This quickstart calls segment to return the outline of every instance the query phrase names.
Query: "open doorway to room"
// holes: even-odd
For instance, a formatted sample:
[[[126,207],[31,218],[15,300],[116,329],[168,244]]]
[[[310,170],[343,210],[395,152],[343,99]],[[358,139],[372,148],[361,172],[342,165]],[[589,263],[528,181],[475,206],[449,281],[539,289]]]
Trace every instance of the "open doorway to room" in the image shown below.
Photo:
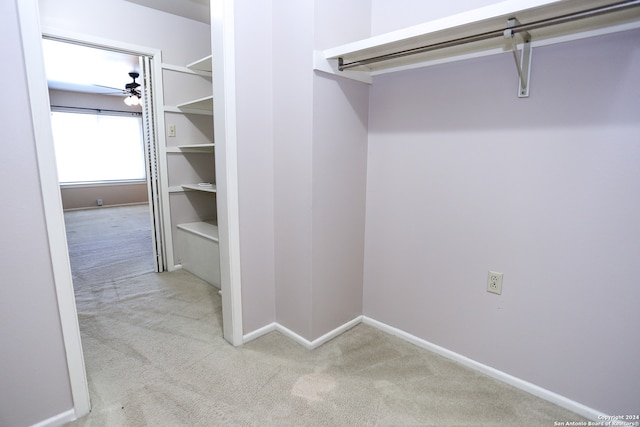
[[[152,189],[155,146],[153,132],[144,132],[151,112],[145,105],[144,96],[151,95],[150,79],[145,79],[145,64],[150,60],[142,55],[111,50],[59,40],[44,38],[43,43],[44,56],[51,106],[51,117],[60,189],[65,218],[72,271],[78,282],[96,282],[164,270],[160,223],[152,214],[159,211],[158,201]]]
[[[45,70],[51,70],[48,61],[61,62],[68,68],[75,58],[79,58],[78,68],[90,62],[99,68],[95,73],[108,67],[105,57],[124,64],[119,71],[110,74],[125,75],[121,82],[98,81],[93,74],[84,91],[55,89],[49,74],[49,83],[53,143],[62,195],[76,311],[85,365],[75,367],[85,369],[93,402],[93,412],[98,414],[108,410],[116,401],[118,409],[131,403],[122,396],[144,395],[139,389],[149,387],[150,377],[165,379],[164,373],[174,371],[195,354],[209,353],[222,332],[222,304],[218,289],[181,268],[169,269],[163,255],[163,221],[158,184],[162,163],[156,159],[155,150],[163,150],[163,82],[159,51],[120,51],[108,48],[106,44],[84,45],[72,40],[50,40],[44,39]],[[146,196],[141,200],[122,199],[117,203],[100,194],[110,187],[125,186],[124,192],[139,184],[145,188]],[[139,73],[141,106],[129,108],[123,101],[132,95],[118,88],[128,89],[132,81],[128,73]],[[47,43],[51,41],[77,50],[71,56],[59,54],[48,57]],[[64,194],[66,188],[89,193],[75,198]],[[61,135],[69,146],[59,145],[56,137]],[[79,78],[92,71],[85,71],[69,84],[78,84]],[[61,151],[67,151],[69,159],[60,158]],[[156,85],[157,93],[153,92],[152,83]]]

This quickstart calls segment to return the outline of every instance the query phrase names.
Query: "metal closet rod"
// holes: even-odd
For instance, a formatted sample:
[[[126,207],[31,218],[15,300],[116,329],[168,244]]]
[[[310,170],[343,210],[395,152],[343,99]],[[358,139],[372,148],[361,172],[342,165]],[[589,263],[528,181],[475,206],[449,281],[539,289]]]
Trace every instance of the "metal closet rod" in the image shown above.
[[[50,107],[51,111],[56,112],[61,112],[78,111],[88,113],[98,113],[96,114],[106,113],[112,115],[140,116],[142,112],[120,110],[104,109],[95,108],[79,107],[69,106],[51,105]]]
[[[504,36],[506,30],[512,31],[512,34],[534,30],[545,27],[562,24],[578,20],[610,13],[617,12],[632,8],[640,5],[640,0],[629,0],[609,5],[597,7],[579,12],[570,13],[556,17],[544,19],[526,24],[518,24],[514,26],[459,38],[447,41],[405,50],[356,61],[344,63],[342,57],[338,58],[340,71],[351,68],[403,57],[450,47],[481,41]]]

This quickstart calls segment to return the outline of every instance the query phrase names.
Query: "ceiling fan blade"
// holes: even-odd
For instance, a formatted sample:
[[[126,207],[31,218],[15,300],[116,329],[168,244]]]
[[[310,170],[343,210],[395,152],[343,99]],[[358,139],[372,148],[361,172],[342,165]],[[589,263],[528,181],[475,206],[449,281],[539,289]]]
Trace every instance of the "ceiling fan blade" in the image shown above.
[[[113,87],[105,86],[103,85],[93,84],[93,86],[105,88],[114,90],[122,92],[125,92],[124,89],[117,88]]]

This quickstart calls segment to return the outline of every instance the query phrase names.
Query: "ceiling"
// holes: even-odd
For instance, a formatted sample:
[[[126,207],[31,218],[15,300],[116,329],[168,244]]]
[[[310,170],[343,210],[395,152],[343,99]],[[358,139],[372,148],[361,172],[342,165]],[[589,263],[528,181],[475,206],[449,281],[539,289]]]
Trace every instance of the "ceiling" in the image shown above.
[[[169,13],[209,24],[210,22],[210,7],[209,9],[210,0],[125,0],[127,1],[151,8]]]
[[[138,56],[99,49],[65,42],[43,39],[43,52],[48,85],[50,89],[63,90],[90,93],[123,95],[122,91],[127,83],[133,82],[128,72],[140,72]]]

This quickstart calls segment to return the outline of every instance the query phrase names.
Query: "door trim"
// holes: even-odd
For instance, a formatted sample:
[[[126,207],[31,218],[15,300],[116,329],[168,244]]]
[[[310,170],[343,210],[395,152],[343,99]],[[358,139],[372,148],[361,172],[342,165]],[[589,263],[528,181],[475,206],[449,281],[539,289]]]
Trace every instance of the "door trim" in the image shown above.
[[[216,146],[216,170],[218,217],[220,240],[221,282],[224,338],[234,346],[239,346],[243,344],[240,235],[238,174],[236,109],[234,0],[212,0],[210,4],[211,14],[211,41],[213,60],[214,127]]]
[[[50,105],[44,63],[37,0],[16,1],[21,34],[34,133],[39,174],[53,275],[68,369],[75,417],[79,418],[89,413],[91,407],[74,294],[65,229],[62,203],[58,186],[58,180],[50,118]]]
[[[161,81],[161,50],[103,39],[81,34],[77,34],[50,28],[40,28],[38,10],[35,0],[17,2],[19,11],[30,98],[36,141],[36,146],[44,207],[58,303],[74,407],[75,418],[79,418],[89,413],[91,408],[87,377],[83,353],[66,237],[63,209],[58,186],[57,170],[50,121],[50,105],[42,49],[42,36],[58,40],[80,43],[101,48],[109,48],[153,58],[153,73],[156,81]],[[155,117],[157,123],[164,119]]]

